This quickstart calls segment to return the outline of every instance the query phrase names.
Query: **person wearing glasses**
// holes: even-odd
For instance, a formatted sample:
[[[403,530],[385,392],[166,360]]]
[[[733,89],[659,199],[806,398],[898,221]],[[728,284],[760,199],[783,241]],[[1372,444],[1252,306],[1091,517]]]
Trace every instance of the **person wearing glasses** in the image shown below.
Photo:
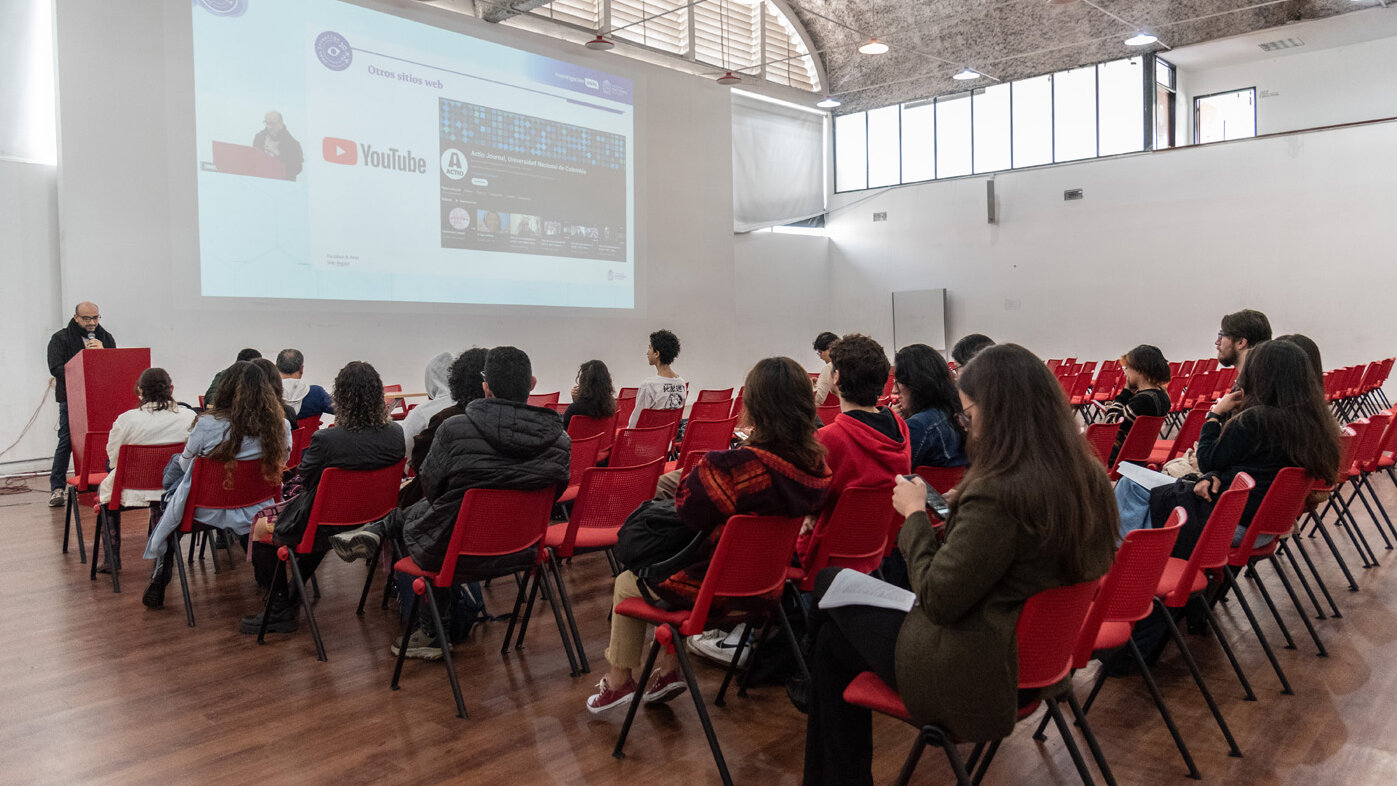
[[[53,508],[63,505],[65,500],[65,487],[71,451],[71,443],[68,417],[65,364],[84,349],[116,348],[114,337],[100,325],[100,310],[96,304],[84,301],[78,304],[67,326],[53,334],[48,345],[47,358],[50,372],[55,381],[55,396],[59,409],[58,444],[54,455],[50,477],[50,496],[47,504]]]
[[[1272,329],[1266,314],[1249,308],[1223,316],[1215,344],[1219,363],[1225,367],[1237,367],[1239,376],[1248,353],[1259,344],[1272,338]]]

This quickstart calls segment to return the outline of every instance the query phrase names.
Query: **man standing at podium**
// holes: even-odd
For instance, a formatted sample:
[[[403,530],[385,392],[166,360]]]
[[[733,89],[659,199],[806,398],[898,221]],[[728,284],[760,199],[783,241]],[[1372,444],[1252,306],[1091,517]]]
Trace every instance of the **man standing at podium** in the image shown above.
[[[59,409],[58,444],[54,456],[50,478],[51,495],[48,503],[51,508],[64,505],[67,473],[70,460],[71,444],[68,419],[65,364],[84,349],[116,348],[115,339],[100,324],[100,312],[96,303],[82,302],[77,305],[74,315],[65,328],[53,334],[48,346],[47,358],[50,371],[55,380],[55,396]]]

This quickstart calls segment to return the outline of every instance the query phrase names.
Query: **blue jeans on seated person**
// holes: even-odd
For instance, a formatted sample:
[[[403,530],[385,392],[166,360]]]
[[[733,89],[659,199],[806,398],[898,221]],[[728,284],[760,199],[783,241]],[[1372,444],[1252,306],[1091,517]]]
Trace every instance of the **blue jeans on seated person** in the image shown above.
[[[1121,541],[1130,531],[1155,527],[1150,509],[1151,490],[1127,478],[1122,477],[1117,482],[1114,490],[1120,517],[1119,534]],[[1232,543],[1233,548],[1240,545],[1245,535],[1249,523],[1241,523],[1236,529]],[[1258,535],[1254,545],[1259,548],[1271,542],[1274,538],[1269,535]],[[1195,527],[1201,530],[1207,520],[1185,523],[1185,527]]]

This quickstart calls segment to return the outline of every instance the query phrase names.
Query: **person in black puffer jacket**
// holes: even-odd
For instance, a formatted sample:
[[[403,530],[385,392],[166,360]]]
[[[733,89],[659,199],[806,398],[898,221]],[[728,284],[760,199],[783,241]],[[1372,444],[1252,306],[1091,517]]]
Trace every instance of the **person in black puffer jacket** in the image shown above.
[[[570,443],[557,413],[549,408],[529,406],[526,402],[534,381],[528,356],[517,348],[506,346],[490,349],[485,362],[484,398],[469,402],[463,414],[448,418],[438,429],[427,456],[417,471],[424,498],[404,509],[396,510],[386,519],[330,538],[339,557],[349,562],[376,553],[383,537],[401,538],[410,557],[425,570],[435,571],[441,568],[464,493],[473,488],[532,490],[551,487],[560,495],[569,479]],[[429,622],[425,620],[408,644],[408,657],[440,658],[440,649],[432,639]],[[516,554],[488,558],[491,572],[517,565],[521,569],[529,566],[537,553],[532,547]],[[437,597],[439,610],[449,608],[444,592]]]

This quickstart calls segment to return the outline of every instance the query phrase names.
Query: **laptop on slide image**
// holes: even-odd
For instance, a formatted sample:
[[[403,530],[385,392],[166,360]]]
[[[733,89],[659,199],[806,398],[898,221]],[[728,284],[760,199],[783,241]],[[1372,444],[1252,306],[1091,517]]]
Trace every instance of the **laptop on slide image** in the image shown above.
[[[218,141],[212,141],[213,161],[217,172],[276,179],[285,179],[285,167],[279,160],[254,147]]]

